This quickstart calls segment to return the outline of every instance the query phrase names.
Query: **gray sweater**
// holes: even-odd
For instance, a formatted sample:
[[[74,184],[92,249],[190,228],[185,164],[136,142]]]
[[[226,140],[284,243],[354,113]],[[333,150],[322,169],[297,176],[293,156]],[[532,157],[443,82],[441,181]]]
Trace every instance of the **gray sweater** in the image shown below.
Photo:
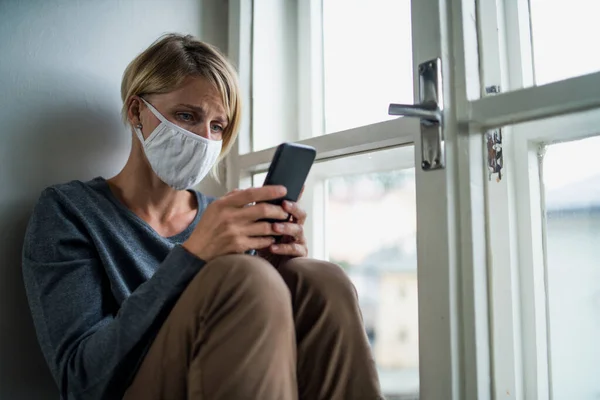
[[[213,199],[196,192],[199,208],[199,212],[190,226],[180,234],[167,238],[161,236],[114,197],[104,179],[98,178],[88,182],[76,181],[47,188],[41,195],[28,225],[23,252],[23,275],[28,298],[40,346],[59,388],[63,399],[116,399],[121,398],[159,329],[176,301],[187,285],[205,263],[180,246],[190,235],[207,206]]]

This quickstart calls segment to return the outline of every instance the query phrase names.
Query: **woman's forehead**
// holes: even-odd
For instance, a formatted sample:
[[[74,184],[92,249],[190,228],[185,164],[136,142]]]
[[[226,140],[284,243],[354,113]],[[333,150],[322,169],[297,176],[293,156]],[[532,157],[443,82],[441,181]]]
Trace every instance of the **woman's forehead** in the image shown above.
[[[170,92],[158,95],[161,102],[166,103],[173,106],[179,104],[189,105],[202,108],[207,112],[221,114],[226,118],[226,114],[222,95],[213,83],[206,79],[201,77],[187,77],[178,88]]]

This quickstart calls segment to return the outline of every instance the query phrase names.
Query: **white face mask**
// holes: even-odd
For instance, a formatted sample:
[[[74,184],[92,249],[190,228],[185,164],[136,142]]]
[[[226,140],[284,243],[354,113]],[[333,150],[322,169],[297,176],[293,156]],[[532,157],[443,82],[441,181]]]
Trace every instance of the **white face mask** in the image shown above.
[[[149,109],[161,122],[145,141],[141,131],[136,126],[135,131],[141,143],[147,158],[153,170],[160,179],[168,185],[177,190],[187,189],[196,185],[207,175],[217,160],[221,150],[222,140],[210,140],[186,130],[169,121],[150,104],[146,100],[142,99]]]

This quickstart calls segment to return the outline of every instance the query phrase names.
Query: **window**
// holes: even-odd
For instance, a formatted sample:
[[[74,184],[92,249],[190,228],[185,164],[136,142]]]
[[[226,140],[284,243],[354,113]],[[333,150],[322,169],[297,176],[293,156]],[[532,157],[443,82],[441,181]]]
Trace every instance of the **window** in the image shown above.
[[[493,86],[499,86],[502,91],[515,90],[536,85],[543,85],[600,71],[600,55],[595,51],[590,51],[594,46],[595,39],[600,33],[600,28],[596,21],[596,17],[600,11],[600,3],[594,0],[515,0],[500,2],[488,0],[480,0],[479,5],[479,25],[481,30],[479,38],[483,46],[480,51],[485,63],[489,63],[484,69],[483,79],[487,81],[492,71]]]
[[[600,201],[597,182],[600,172],[595,156],[600,149],[600,137],[597,132],[600,115],[596,110],[509,126],[502,128],[504,168],[502,179],[493,173],[487,183],[487,190],[490,197],[488,215],[491,264],[491,303],[493,322],[496,382],[502,392],[509,390],[524,394],[524,398],[566,398],[593,399],[600,393],[596,378],[600,354],[595,349],[595,339],[600,331],[600,321],[597,317],[600,288],[596,257],[599,244],[596,231],[600,226],[596,220]],[[516,374],[522,367],[523,375]]]
[[[412,146],[403,146],[325,161],[317,161],[311,170],[301,203],[312,215],[305,227],[311,256],[332,261],[344,269],[356,288],[368,338],[372,347],[384,393],[388,396],[417,396],[419,388],[418,359],[418,301],[416,259],[416,211],[413,151]],[[252,186],[262,186],[267,172],[257,172],[252,175]],[[400,340],[397,334],[399,327],[410,332],[410,340]],[[407,294],[402,299],[398,297],[398,290],[404,290]]]
[[[586,87],[593,91],[599,76],[600,64],[596,62],[594,52],[588,52],[590,35],[597,25],[584,22],[597,6],[595,2],[578,1],[568,2],[531,0],[529,9],[526,1],[504,2],[503,14],[507,22],[494,32],[486,22],[495,7],[495,2],[483,0],[480,18],[483,70],[482,85],[485,90],[499,84],[505,92],[537,84],[546,86],[507,93],[491,94],[472,103],[473,118],[482,125],[495,128],[483,132],[493,145],[488,154],[488,174],[486,178],[487,213],[486,220],[489,248],[489,281],[491,320],[491,350],[496,397],[512,393],[518,398],[571,398],[592,399],[598,395],[597,386],[586,371],[597,375],[600,371],[593,366],[586,369],[585,365],[597,365],[600,359],[590,346],[589,335],[597,334],[596,323],[589,310],[594,307],[591,293],[600,290],[600,286],[588,280],[588,288],[578,285],[589,271],[585,264],[586,248],[594,241],[593,232],[585,229],[569,233],[569,228],[584,220],[593,221],[590,216],[594,207],[585,192],[576,193],[575,186],[591,184],[598,171],[592,164],[599,145],[597,128],[600,116],[596,108],[597,96],[584,108]],[[501,165],[498,174],[490,166],[497,155]],[[476,114],[489,106],[490,111]]]
[[[600,136],[586,139],[543,146],[542,170],[543,174],[545,210],[546,265],[548,309],[549,353],[551,369],[551,386],[553,398],[560,399],[565,398],[592,399],[600,396],[600,384],[597,378],[600,371],[600,348],[595,344],[600,336],[600,250],[600,166],[597,161],[597,155],[600,150]]]
[[[292,28],[297,26],[296,14],[290,2],[278,0],[253,1],[253,10],[254,18],[261,24],[254,24],[252,32],[253,53],[252,74],[252,131],[258,133],[252,136],[252,150],[257,151],[273,146],[282,141],[298,140],[298,111],[295,107],[298,100],[289,94],[298,92],[297,66],[298,60],[295,50],[297,46],[297,36]]]
[[[399,288],[398,295],[400,299],[404,299],[406,298],[408,293],[407,292],[407,287],[403,285],[402,284]]]
[[[253,26],[252,81],[252,151],[259,151],[276,145],[283,141],[292,141],[350,129],[392,119],[387,112],[389,103],[413,103],[411,16],[410,0],[377,0],[373,1],[315,0],[297,1],[267,0],[253,3],[254,21],[260,21]]]
[[[536,84],[540,85],[594,72],[600,71],[600,54],[592,49],[596,38],[600,36],[600,26],[598,22],[598,16],[600,12],[600,3],[595,0],[530,0],[531,14],[531,23]]]
[[[391,119],[387,113],[388,103],[412,103],[413,96],[411,15],[410,0],[385,0],[365,1],[323,0],[323,35],[324,101],[325,133],[336,132]]]
[[[329,178],[327,182],[326,222],[325,226],[328,258],[344,268],[356,287],[366,329],[375,333],[374,339],[371,343],[381,381],[383,393],[387,396],[405,396],[418,394],[418,313],[416,251],[416,211],[414,173],[413,168],[409,169],[345,175]],[[410,287],[412,295],[399,300],[397,294],[403,287]]]
[[[401,329],[398,335],[398,338],[401,343],[406,342],[409,337],[409,333],[407,329]]]
[[[419,391],[418,295],[417,284],[415,174],[413,166],[413,147],[405,146],[317,163],[311,171],[301,204],[310,210],[315,223],[307,225],[310,255],[335,262],[344,269],[356,288],[367,335],[370,341],[385,396],[417,396]],[[253,174],[253,186],[260,186],[264,181],[266,172]],[[400,291],[404,293],[403,297],[397,296]]]
[[[266,170],[276,145],[287,139],[315,146],[319,152],[302,200],[310,215],[306,228],[311,256],[335,261],[345,268],[358,290],[368,336],[376,357],[382,386],[390,398],[477,399],[507,398],[524,399],[596,398],[599,357],[592,339],[598,336],[598,270],[593,264],[597,254],[597,155],[600,150],[600,67],[591,40],[597,36],[596,1],[521,0],[397,1],[376,0],[371,2],[331,0],[269,0],[254,6],[254,52],[248,42],[248,30],[232,35],[245,83],[252,93],[252,127],[245,130],[239,150],[228,161],[228,186],[237,188]],[[420,165],[430,137],[421,135],[421,126],[431,126],[411,118],[388,118],[387,102],[413,103],[420,95],[418,65],[437,57],[441,60],[443,119],[445,168],[426,172]],[[411,222],[393,229],[391,222],[410,210]],[[246,2],[235,0],[238,15],[251,15]],[[352,45],[374,51],[355,58]],[[412,206],[396,195],[412,193]],[[397,208],[386,211],[389,198]],[[355,229],[341,229],[342,222]]]

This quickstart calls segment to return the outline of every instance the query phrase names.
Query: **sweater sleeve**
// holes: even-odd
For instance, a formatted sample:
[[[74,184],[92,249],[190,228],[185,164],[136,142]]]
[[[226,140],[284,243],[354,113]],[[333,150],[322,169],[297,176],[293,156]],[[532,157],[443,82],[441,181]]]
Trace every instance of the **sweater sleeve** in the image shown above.
[[[203,266],[204,261],[187,252],[183,247],[177,246],[167,256],[150,279],[141,285],[118,307],[111,293],[109,282],[93,244],[82,223],[56,191],[50,188],[42,193],[28,225],[23,251],[23,275],[28,299],[41,348],[64,399],[94,399],[115,398],[126,389],[123,385],[131,379],[149,346],[175,303],[190,281]]]

